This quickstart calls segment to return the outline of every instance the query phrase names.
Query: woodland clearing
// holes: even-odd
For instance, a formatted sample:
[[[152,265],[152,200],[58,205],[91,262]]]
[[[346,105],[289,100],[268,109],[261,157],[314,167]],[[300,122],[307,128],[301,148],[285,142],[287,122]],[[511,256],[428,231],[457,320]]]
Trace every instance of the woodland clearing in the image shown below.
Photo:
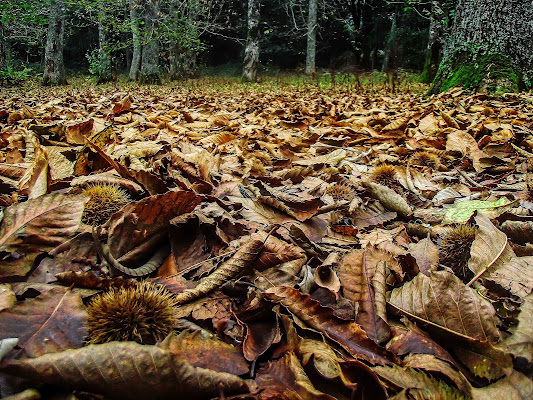
[[[531,399],[533,350],[533,95],[529,94],[471,94],[459,88],[431,97],[411,92],[388,93],[386,87],[360,88],[273,87],[257,84],[204,88],[200,81],[195,87],[136,86],[131,87],[3,89],[0,93],[0,360],[2,396],[28,389],[25,399],[74,391],[76,398],[147,399],[185,398],[190,399]]]

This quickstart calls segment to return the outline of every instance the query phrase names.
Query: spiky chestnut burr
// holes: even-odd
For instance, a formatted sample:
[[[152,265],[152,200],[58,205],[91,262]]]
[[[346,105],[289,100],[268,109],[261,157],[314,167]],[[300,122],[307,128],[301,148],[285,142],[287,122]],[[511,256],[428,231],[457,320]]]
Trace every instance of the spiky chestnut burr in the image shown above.
[[[371,175],[371,180],[376,183],[389,187],[394,187],[398,185],[398,180],[396,176],[396,167],[392,165],[388,164],[383,164],[376,167],[373,171]]]
[[[468,267],[468,261],[470,257],[470,250],[476,234],[476,228],[471,225],[458,225],[442,235],[439,250],[439,263],[451,269],[454,273],[457,276],[464,281],[468,281],[474,276]]]
[[[87,308],[88,316],[88,322],[89,342],[95,344],[116,341],[135,341],[142,344],[153,344],[164,339],[176,326],[179,319],[176,313],[177,304],[173,295],[161,286],[157,286],[143,282],[133,287],[113,289],[94,298]]]
[[[113,214],[119,210],[130,201],[128,194],[125,190],[116,185],[104,184],[95,184],[88,187],[81,193],[89,197],[89,201],[87,202],[82,215],[82,222],[88,225],[95,226],[99,226],[107,222]]]
[[[424,151],[418,152],[413,155],[410,160],[412,165],[422,166],[426,166],[432,169],[437,168],[440,163],[437,155]]]

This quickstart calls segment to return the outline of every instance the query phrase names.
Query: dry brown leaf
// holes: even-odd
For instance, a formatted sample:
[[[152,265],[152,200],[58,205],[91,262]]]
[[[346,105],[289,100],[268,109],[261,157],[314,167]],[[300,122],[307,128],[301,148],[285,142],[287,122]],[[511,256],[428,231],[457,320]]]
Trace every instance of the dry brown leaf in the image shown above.
[[[1,364],[1,371],[31,379],[35,382],[53,384],[73,389],[102,394],[114,399],[137,399],[141,398],[166,399],[175,396],[176,392],[188,399],[201,399],[210,398],[219,394],[221,389],[228,394],[248,392],[248,387],[243,380],[231,374],[193,367],[186,361],[176,357],[167,348],[154,346],[142,345],[132,342],[111,342],[106,344],[88,346],[80,349],[45,355],[37,358],[12,361]],[[104,376],[101,371],[106,371]]]
[[[366,332],[369,337],[379,343],[386,341],[390,336],[390,331],[387,321],[385,307],[385,276],[387,269],[393,269],[392,264],[398,264],[388,252],[371,247],[364,250],[353,250],[345,255],[339,267],[339,276],[344,289],[344,294],[347,299],[354,302],[358,305],[357,310],[356,321]]]
[[[245,359],[243,358],[241,349],[230,345],[219,340],[214,337],[205,336],[198,331],[192,333],[186,330],[177,335],[171,335],[162,342],[161,347],[168,350],[173,356],[181,360],[187,361],[190,365],[219,372],[223,372],[238,376],[248,373],[249,367]]]
[[[383,364],[387,364],[391,362],[391,355],[383,348],[367,337],[365,333],[358,324],[340,319],[334,315],[332,310],[322,306],[317,301],[312,300],[310,296],[302,294],[298,290],[286,287],[277,287],[266,290],[265,295],[269,300],[283,304],[292,313],[310,326],[322,332],[330,339],[336,342],[346,349],[350,354],[356,358],[362,358],[374,363]]]
[[[529,257],[516,257],[514,252],[508,242],[507,236],[493,225],[489,218],[481,213],[474,218],[479,228],[471,248],[471,256],[468,263],[468,267],[476,276],[471,280],[474,281],[480,278],[484,281],[495,283],[505,290],[521,298],[527,296],[533,289],[533,274],[531,274],[531,262],[533,258]]]
[[[290,352],[278,360],[270,362],[266,367],[258,371],[258,375],[256,382],[260,388],[265,389],[259,399],[272,399],[287,400],[291,399],[314,400],[334,400],[335,398],[316,390],[311,381],[310,381],[294,353]]]
[[[485,341],[498,342],[501,336],[496,326],[495,310],[492,305],[475,291],[467,286],[458,278],[448,271],[436,271],[427,276],[420,273],[413,280],[394,290],[390,294],[389,303],[402,310],[445,328],[469,337]]]
[[[10,206],[5,209],[0,231],[0,252],[8,253],[8,257],[4,257],[0,267],[0,280],[7,278],[13,279],[25,276],[30,270],[37,255],[42,252],[50,250],[59,245],[79,231],[84,204],[89,200],[84,196],[77,196],[55,193]]]
[[[11,356],[17,358],[24,357],[38,357],[47,353],[82,347],[87,335],[86,322],[87,318],[85,309],[80,294],[63,287],[49,286],[46,291],[33,298],[26,299],[16,304],[9,309],[0,312],[0,340],[6,338],[17,337],[22,349]]]

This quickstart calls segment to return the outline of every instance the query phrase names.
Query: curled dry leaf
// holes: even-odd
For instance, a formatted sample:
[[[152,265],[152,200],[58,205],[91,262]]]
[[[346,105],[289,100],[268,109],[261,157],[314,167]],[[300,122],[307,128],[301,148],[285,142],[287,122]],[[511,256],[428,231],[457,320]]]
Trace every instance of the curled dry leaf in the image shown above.
[[[369,337],[379,343],[386,341],[391,336],[386,316],[385,285],[385,276],[387,269],[394,269],[397,264],[390,253],[373,247],[369,247],[364,250],[353,250],[345,255],[341,262],[339,269],[339,275],[343,288],[345,297],[349,300],[355,302],[358,306],[356,321],[366,332]]]
[[[224,283],[249,267],[256,258],[262,249],[264,244],[263,240],[258,234],[254,234],[250,238],[249,242],[242,247],[227,261],[221,265],[211,274],[206,277],[201,279],[195,288],[186,290],[175,297],[178,304],[183,304],[189,302],[205,295],[218,288]]]
[[[76,233],[80,225],[84,205],[89,199],[84,196],[77,196],[55,193],[33,199],[7,207],[4,211],[4,216],[0,226],[0,252],[8,253],[10,257],[4,257],[0,266],[0,280],[7,278],[11,279],[24,277],[30,270],[37,255],[42,252],[50,250],[59,245]]]
[[[341,283],[335,271],[335,267],[339,264],[339,253],[331,253],[326,259],[323,264],[318,267],[315,272],[314,279],[315,283],[319,286],[323,287],[329,290],[334,293],[338,293],[341,287]]]
[[[285,315],[279,315],[283,325],[286,337],[286,348],[295,353],[305,366],[311,362],[320,375],[328,379],[333,379],[340,376],[342,372],[339,362],[340,361],[333,349],[325,342],[312,339],[305,339],[299,336],[295,328],[293,323],[289,317]]]
[[[235,375],[192,366],[186,361],[175,356],[166,348],[148,345],[142,345],[132,342],[112,342],[105,344],[88,346],[81,349],[71,350],[53,354],[47,354],[37,358],[12,361],[0,364],[1,371],[30,379],[34,382],[52,384],[79,390],[102,394],[113,399],[130,399],[135,400],[140,398],[163,399],[172,398],[178,391],[184,398],[200,400],[217,396],[222,389],[226,394],[233,394],[247,392],[248,388],[245,382]]]
[[[239,322],[244,325],[246,331],[243,343],[243,353],[246,360],[253,361],[263,354],[275,343],[280,342],[280,330],[277,315],[267,310],[255,310],[255,312],[239,314]]]
[[[266,291],[265,295],[269,300],[282,304],[293,314],[310,326],[322,332],[330,339],[339,344],[349,352],[353,357],[365,359],[373,363],[382,364],[386,364],[390,363],[392,359],[392,355],[369,338],[359,325],[354,322],[343,320],[333,315],[333,310],[326,307],[321,306],[320,303],[303,294],[295,289],[287,287],[274,287]]]
[[[372,197],[378,200],[382,203],[384,207],[393,212],[397,212],[400,217],[404,218],[409,218],[413,213],[413,212],[410,206],[404,198],[388,187],[373,182],[367,181],[363,181],[363,185],[370,191]]]

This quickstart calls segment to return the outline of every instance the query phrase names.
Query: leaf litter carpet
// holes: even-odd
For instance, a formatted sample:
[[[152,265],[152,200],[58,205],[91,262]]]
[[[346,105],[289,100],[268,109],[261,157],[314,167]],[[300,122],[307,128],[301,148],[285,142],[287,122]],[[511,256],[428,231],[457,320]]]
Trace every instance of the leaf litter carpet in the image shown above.
[[[414,94],[356,93],[339,90],[179,91],[164,87],[123,91],[45,89],[24,94],[4,90],[0,104],[0,362],[2,396],[31,388],[27,395],[74,391],[77,398],[226,399],[532,399],[533,343],[533,96],[468,94],[459,89],[429,98]]]

